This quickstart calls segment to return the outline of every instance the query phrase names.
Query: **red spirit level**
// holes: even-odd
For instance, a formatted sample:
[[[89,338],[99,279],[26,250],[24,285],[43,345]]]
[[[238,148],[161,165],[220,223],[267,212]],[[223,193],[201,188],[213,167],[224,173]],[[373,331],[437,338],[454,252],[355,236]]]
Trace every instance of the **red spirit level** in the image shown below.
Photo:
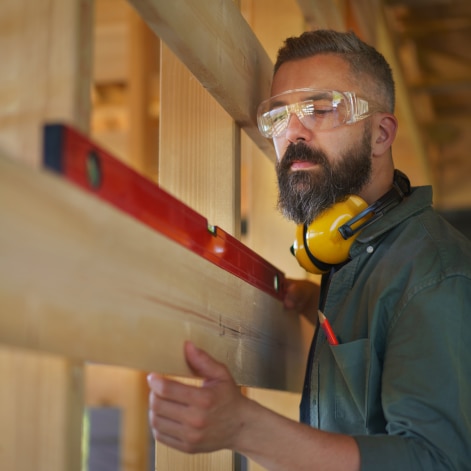
[[[70,127],[60,124],[45,125],[44,138],[44,165],[87,191],[93,194],[169,238],[256,287],[281,300],[283,296],[285,275],[239,241],[218,227],[209,225],[205,218],[146,178],[124,164],[83,135]]]

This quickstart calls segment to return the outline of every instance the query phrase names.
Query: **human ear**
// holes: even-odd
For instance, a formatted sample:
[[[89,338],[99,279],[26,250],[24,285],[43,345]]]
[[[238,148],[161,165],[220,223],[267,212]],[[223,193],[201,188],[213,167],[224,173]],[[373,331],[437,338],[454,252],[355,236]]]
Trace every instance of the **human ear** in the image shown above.
[[[375,116],[373,132],[372,147],[373,155],[381,155],[391,147],[396,135],[398,124],[396,117],[394,115],[387,113],[381,113]]]

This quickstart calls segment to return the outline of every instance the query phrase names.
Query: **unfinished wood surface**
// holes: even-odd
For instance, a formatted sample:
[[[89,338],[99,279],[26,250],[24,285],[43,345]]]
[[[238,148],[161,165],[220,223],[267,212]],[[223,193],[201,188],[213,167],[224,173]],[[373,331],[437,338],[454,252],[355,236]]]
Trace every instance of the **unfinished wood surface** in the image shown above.
[[[187,0],[176,2],[153,0],[129,0],[154,32],[158,35],[189,69],[196,78],[235,120],[267,154],[274,158],[273,146],[258,132],[256,121],[256,109],[259,103],[269,95],[272,71],[272,63],[233,1],[215,2],[211,0],[201,0],[197,1]]]
[[[202,86],[167,46],[162,45],[161,58],[161,87],[159,184],[173,195],[207,218],[210,223],[218,226],[236,237],[240,236],[240,131],[229,114],[225,112],[218,103]]]
[[[0,159],[0,218],[8,231],[0,231],[0,294],[3,312],[12,312],[16,315],[0,317],[0,343],[64,354],[69,357],[185,376],[189,373],[184,361],[182,347],[184,340],[190,339],[229,365],[238,383],[273,388],[300,390],[307,345],[300,344],[299,320],[284,312],[280,302],[107,205],[54,176],[25,168],[6,159]]]
[[[163,45],[161,55],[161,88],[159,184],[194,209],[207,217],[209,222],[219,226],[237,238],[240,234],[240,131],[232,118],[202,86],[168,47]],[[170,471],[175,469],[196,470],[233,470],[234,456],[229,450],[202,455],[191,455],[183,454],[157,443],[156,448],[156,469]],[[232,312],[232,303],[228,301],[225,308],[232,319],[237,317],[236,311]]]
[[[0,343],[0,470],[25,471],[29,470],[48,471],[81,470],[81,429],[82,409],[83,395],[82,365],[56,357],[6,347]],[[0,294],[2,313],[2,318],[16,316],[18,312],[9,310],[3,303],[3,296]],[[5,259],[0,257],[2,266]]]
[[[42,125],[48,120],[64,120],[84,131],[88,128],[90,102],[92,25],[93,0],[49,0],[45,1],[27,0],[21,1],[7,0],[0,2],[0,35],[2,62],[0,69],[0,153],[5,153],[34,167],[39,165],[42,152]],[[3,344],[0,353],[1,374],[0,389],[1,400],[0,469],[22,471],[33,469],[37,471],[79,471],[81,467],[81,436],[83,407],[81,365],[61,357],[53,358],[42,355],[29,355],[19,350],[6,348]],[[3,303],[4,297],[0,295],[2,322],[22,315],[15,307]],[[9,232],[10,228],[6,220],[1,219],[1,233]],[[0,266],[6,267],[6,259],[1,255]],[[30,307],[34,309],[35,300],[30,298]],[[9,267],[9,272],[13,273],[16,267]],[[35,234],[31,232],[28,237],[34,238]],[[28,290],[27,283],[22,289]]]
[[[174,470],[183,471],[234,471],[234,457],[232,452],[228,450],[224,450],[212,453],[204,453],[195,455],[191,455],[157,444],[156,455],[156,470],[161,471],[170,471]]]
[[[90,105],[91,51],[93,0],[50,0],[46,1],[26,0],[20,2],[13,0],[2,0],[0,4],[2,65],[0,69],[0,149],[18,159],[25,160],[32,165],[38,165],[42,150],[41,126],[48,120],[66,119],[85,132],[88,128]]]
[[[128,22],[130,35],[128,68],[129,106],[129,156],[128,163],[142,174],[157,182],[158,170],[158,155],[159,127],[158,114],[152,111],[151,106],[156,93],[152,93],[154,87],[158,90],[158,76],[160,41],[133,9],[129,8],[128,15]]]

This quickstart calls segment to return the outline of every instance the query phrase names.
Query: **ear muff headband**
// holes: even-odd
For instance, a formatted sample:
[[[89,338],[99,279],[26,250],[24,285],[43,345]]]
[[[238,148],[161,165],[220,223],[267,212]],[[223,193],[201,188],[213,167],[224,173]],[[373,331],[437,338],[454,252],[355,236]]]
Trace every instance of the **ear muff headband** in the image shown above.
[[[410,183],[408,179],[402,172],[395,170],[393,188],[376,202],[369,206],[360,196],[353,195],[342,202],[337,203],[323,212],[309,225],[298,225],[296,232],[296,238],[291,250],[302,267],[311,273],[320,274],[327,272],[331,266],[345,262],[348,258],[351,245],[362,230],[374,222],[399,203],[406,195],[410,194]]]

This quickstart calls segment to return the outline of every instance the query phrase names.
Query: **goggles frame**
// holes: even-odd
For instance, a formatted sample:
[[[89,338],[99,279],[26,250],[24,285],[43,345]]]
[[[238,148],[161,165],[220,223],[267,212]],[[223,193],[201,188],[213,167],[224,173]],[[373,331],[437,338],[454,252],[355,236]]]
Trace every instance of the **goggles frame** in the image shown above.
[[[381,109],[366,99],[358,97],[356,92],[306,88],[288,90],[263,101],[257,109],[257,122],[260,133],[265,137],[273,139],[282,135],[288,127],[291,116],[294,113],[305,127],[320,130],[329,130],[340,126],[353,124],[372,115]],[[335,117],[336,123],[322,127],[321,114],[327,111],[337,111],[340,103],[346,106],[342,113],[342,119],[338,120],[338,113]],[[325,104],[316,110],[315,100],[325,99],[326,95],[331,97],[330,103],[331,109],[327,110]],[[305,99],[289,102],[289,97],[298,94],[307,94]],[[311,125],[305,123],[307,119],[311,120]],[[318,110],[319,117],[315,117]]]

